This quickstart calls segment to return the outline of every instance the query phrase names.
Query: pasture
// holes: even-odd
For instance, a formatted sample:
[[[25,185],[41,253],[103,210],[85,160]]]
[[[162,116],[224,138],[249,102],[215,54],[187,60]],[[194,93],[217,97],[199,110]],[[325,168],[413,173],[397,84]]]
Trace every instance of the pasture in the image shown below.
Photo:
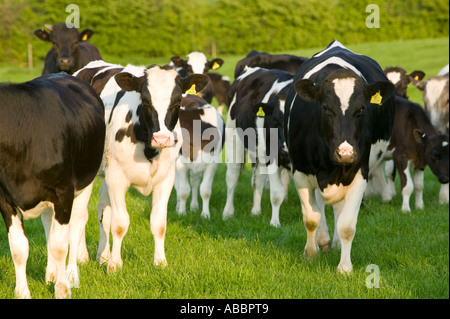
[[[290,186],[288,197],[282,205],[280,212],[281,227],[275,228],[269,225],[271,212],[268,190],[264,192],[261,216],[251,216],[252,194],[250,165],[245,165],[235,196],[235,216],[227,221],[222,221],[222,211],[226,202],[225,164],[220,163],[215,177],[211,202],[211,220],[203,220],[199,212],[188,211],[187,216],[178,216],[175,210],[176,194],[173,190],[169,203],[165,246],[168,266],[164,268],[153,266],[154,241],[149,228],[151,200],[131,188],[127,195],[127,202],[131,223],[122,245],[123,268],[112,275],[106,274],[106,266],[100,266],[95,259],[98,241],[97,204],[101,180],[96,180],[89,206],[89,218],[86,233],[90,262],[80,265],[80,288],[72,290],[72,299],[148,298],[179,299],[231,299],[240,298],[325,299],[348,298],[403,299],[434,299],[449,298],[449,206],[438,204],[439,182],[429,169],[425,170],[424,210],[416,210],[411,197],[411,214],[401,213],[401,197],[397,178],[397,195],[390,203],[383,203],[379,195],[365,200],[359,215],[356,233],[352,248],[353,273],[348,276],[338,274],[336,270],[340,256],[339,251],[333,250],[326,254],[321,253],[312,261],[302,257],[307,234],[302,222],[300,203],[293,182]],[[382,68],[399,65],[409,72],[422,69],[426,74],[425,79],[435,74],[448,62],[449,38],[348,45],[349,50],[375,58]],[[25,229],[30,245],[27,273],[32,298],[53,298],[53,285],[45,285],[45,272],[47,251],[44,232],[40,219],[25,221]],[[0,299],[14,298],[15,273],[3,220],[0,218]],[[0,68],[0,82],[8,81],[19,82],[28,80],[40,75],[43,64],[31,69],[26,69],[3,64]],[[147,60],[137,57],[127,59],[104,56],[105,61],[116,63],[163,64],[169,62],[169,57]],[[243,56],[220,56],[226,63],[217,72],[233,78],[234,66]],[[368,265],[376,265],[379,270],[379,288],[371,287],[365,283],[371,280],[372,271],[366,272]],[[283,52],[309,57],[329,44],[325,42],[322,48]],[[410,99],[423,105],[420,91],[410,85],[408,92]],[[335,228],[331,207],[327,207],[327,220],[331,236]]]

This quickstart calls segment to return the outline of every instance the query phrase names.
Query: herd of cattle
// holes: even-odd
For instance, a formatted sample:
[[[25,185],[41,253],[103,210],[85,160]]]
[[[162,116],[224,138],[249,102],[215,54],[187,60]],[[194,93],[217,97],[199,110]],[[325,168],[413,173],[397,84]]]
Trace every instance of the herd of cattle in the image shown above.
[[[48,258],[45,278],[47,283],[55,281],[55,297],[60,298],[70,297],[70,288],[79,284],[77,263],[88,259],[84,229],[88,218],[87,208],[96,175],[102,178],[98,206],[99,240],[97,258],[111,272],[122,266],[121,243],[130,223],[125,200],[126,191],[132,186],[146,196],[153,192],[150,224],[155,243],[154,264],[166,265],[164,243],[169,198],[174,185],[177,195],[177,213],[186,213],[186,201],[192,189],[191,209],[198,209],[198,189],[202,200],[202,217],[210,218],[209,203],[214,175],[224,146],[227,166],[226,175],[227,197],[222,219],[230,218],[234,213],[233,198],[242,166],[248,156],[252,163],[252,184],[254,188],[252,214],[260,214],[263,187],[269,184],[272,209],[271,225],[280,227],[279,212],[292,177],[299,196],[307,238],[304,254],[308,257],[316,256],[318,249],[341,248],[341,256],[338,271],[345,274],[352,271],[350,254],[362,197],[378,192],[386,202],[395,195],[394,180],[396,170],[400,177],[404,211],[410,211],[409,198],[415,189],[415,208],[423,208],[424,169],[428,165],[442,184],[438,202],[449,203],[449,75],[447,66],[437,75],[423,81],[425,74],[419,70],[408,74],[400,67],[383,70],[375,60],[349,50],[336,40],[310,58],[270,54],[252,51],[236,65],[234,82],[209,70],[216,70],[225,62],[221,59],[207,60],[203,53],[191,52],[185,60],[175,55],[167,66],[123,66],[104,62],[97,48],[87,41],[94,31],[87,29],[82,32],[60,23],[35,32],[36,37],[54,44],[46,56],[43,76],[22,84],[0,83],[0,118],[5,119],[0,127],[0,210],[4,219],[16,274],[15,295],[20,298],[31,298],[26,277],[28,241],[24,233],[23,219],[41,216],[47,240]],[[422,90],[425,109],[407,99],[407,87],[410,83]],[[324,204],[334,205],[335,231],[331,242],[324,214]],[[227,106],[226,124],[220,112],[210,104],[214,95],[221,107]],[[109,236],[111,231],[113,240],[110,252]]]

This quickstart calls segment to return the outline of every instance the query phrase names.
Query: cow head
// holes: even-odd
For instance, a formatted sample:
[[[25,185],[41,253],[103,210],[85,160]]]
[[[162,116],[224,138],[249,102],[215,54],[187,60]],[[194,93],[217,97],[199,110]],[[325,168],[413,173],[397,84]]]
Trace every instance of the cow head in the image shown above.
[[[420,81],[424,78],[425,74],[424,71],[416,70],[407,75],[406,72],[403,68],[399,67],[389,67],[384,70],[385,74],[392,84],[393,83],[395,86],[395,93],[400,96],[407,98],[407,85],[413,82]]]
[[[266,103],[260,103],[253,106],[252,109],[257,118],[261,119],[263,124],[266,146],[266,155],[270,161],[275,160],[278,165],[290,170],[290,161],[284,134],[284,113],[280,104],[285,102],[277,99]],[[258,119],[256,125],[258,128]],[[275,132],[276,136],[272,136]]]
[[[316,102],[317,107],[316,111],[320,113],[320,134],[322,138],[327,144],[331,161],[339,165],[350,165],[360,160],[360,149],[359,144],[364,145],[368,138],[367,132],[370,128],[368,120],[371,107],[381,107],[382,102],[386,101],[394,92],[394,86],[392,83],[385,81],[376,82],[370,85],[365,84],[361,78],[352,71],[348,70],[340,70],[330,73],[320,86],[309,79],[302,79],[294,84],[295,89],[301,98],[307,102]]]
[[[413,133],[416,142],[422,145],[425,152],[425,156],[426,162],[430,167],[433,173],[437,176],[440,183],[445,184],[449,182],[449,135],[437,135],[430,137],[425,133],[418,129],[414,129]]]
[[[192,52],[187,55],[188,60],[184,60],[178,56],[171,57],[171,60],[176,67],[181,67],[185,70],[187,75],[195,73],[202,74],[206,74],[210,69],[215,70],[221,67],[224,62],[222,59],[217,58],[210,61],[206,58],[205,54],[198,52]]]
[[[155,65],[148,66],[141,77],[137,77],[127,72],[122,72],[115,75],[115,79],[118,85],[125,91],[135,91],[141,94],[142,108],[142,120],[148,133],[146,147],[159,148],[159,149],[173,146],[175,142],[173,131],[177,123],[182,94],[194,86],[197,90],[201,90],[208,82],[208,77],[200,74],[196,74],[183,78],[179,76],[174,68],[166,66],[162,67]]]
[[[75,27],[70,28],[64,23],[60,23],[53,25],[45,25],[50,31],[50,33],[41,29],[36,30],[34,33],[38,38],[44,41],[50,42],[53,44],[52,49],[53,58],[59,70],[71,74],[75,71],[76,61],[78,61],[80,53],[79,43],[86,41],[93,35],[94,31],[86,29],[80,33]]]

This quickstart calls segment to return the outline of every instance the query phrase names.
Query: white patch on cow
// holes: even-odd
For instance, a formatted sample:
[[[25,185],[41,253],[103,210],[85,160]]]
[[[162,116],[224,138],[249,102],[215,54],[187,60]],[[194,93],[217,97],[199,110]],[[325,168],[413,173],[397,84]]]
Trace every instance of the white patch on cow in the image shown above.
[[[396,84],[400,81],[401,77],[401,73],[399,72],[390,72],[386,74],[387,77],[391,83]]]
[[[354,72],[366,82],[368,82],[366,80],[360,71],[351,64],[341,58],[337,57],[331,57],[320,63],[313,68],[304,75],[303,79],[307,79],[327,66],[327,65],[334,64],[350,70]]]
[[[272,94],[276,94],[279,92],[288,85],[293,82],[293,79],[291,79],[287,81],[282,82],[278,82],[278,78],[273,84],[272,86],[263,98],[262,103],[267,103]]]
[[[440,76],[444,75],[449,74],[449,64],[448,64],[440,70],[438,74],[438,76]]]
[[[261,69],[260,67],[247,67],[244,71],[236,80],[237,81],[239,81],[245,78],[255,72]]]
[[[204,114],[199,116],[202,122],[208,123],[215,127],[217,127],[218,126],[219,118],[218,118],[220,115],[212,105],[207,105],[209,104],[205,105],[201,108],[204,110]]]
[[[337,40],[335,40],[329,47],[318,53],[313,56],[313,57],[317,57],[322,55],[332,49],[338,47],[345,49],[353,53],[355,53],[354,52],[350,50],[343,45]]]
[[[440,97],[445,86],[448,82],[448,78],[442,78],[432,78],[427,81],[426,86],[426,90],[424,98],[425,99],[427,100],[429,106],[434,106]]]
[[[230,77],[226,76],[223,76],[221,77],[222,81],[230,82]]]
[[[43,201],[38,204],[38,205],[31,209],[24,211],[21,210],[23,216],[25,220],[39,217],[42,213],[44,209],[53,209],[53,203],[52,203],[48,201]]]
[[[445,140],[442,144],[442,147],[445,147],[450,144],[446,141]]]
[[[193,73],[197,73],[202,74],[205,72],[205,66],[207,62],[207,59],[204,53],[198,52],[192,52],[186,56],[188,57],[187,63],[192,66]]]
[[[165,124],[165,114],[166,114],[171,102],[172,93],[175,87],[175,79],[179,74],[174,70],[164,70],[158,67],[154,67],[147,70],[148,89],[150,93],[153,106],[158,114],[158,119],[160,128],[159,132],[164,133],[171,135],[171,133]]]
[[[341,105],[341,109],[343,114],[344,115],[349,106],[349,102],[352,95],[354,91],[355,82],[355,78],[339,78],[333,80],[334,87],[335,93],[338,97],[340,101]]]

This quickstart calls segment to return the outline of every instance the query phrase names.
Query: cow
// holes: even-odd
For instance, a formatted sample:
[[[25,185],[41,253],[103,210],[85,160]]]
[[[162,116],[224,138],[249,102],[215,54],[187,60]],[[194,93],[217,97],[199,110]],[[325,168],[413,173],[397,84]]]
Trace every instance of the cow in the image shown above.
[[[89,83],[63,73],[42,76],[28,82],[17,84],[0,83],[0,98],[2,102],[0,109],[0,208],[6,227],[12,257],[16,273],[15,295],[19,298],[31,298],[26,276],[26,266],[29,250],[29,244],[23,228],[23,219],[35,218],[41,215],[47,239],[48,257],[45,279],[46,283],[55,282],[55,298],[65,298],[71,295],[70,284],[78,280],[76,264],[77,250],[83,223],[82,219],[87,212],[87,207],[94,179],[102,161],[105,134],[104,113],[103,103]],[[65,266],[69,243],[70,245],[69,264],[66,271]]]
[[[154,264],[163,266],[167,265],[164,248],[168,201],[174,184],[175,174],[175,162],[180,150],[182,137],[179,130],[178,119],[182,94],[194,86],[200,91],[209,81],[205,75],[195,74],[182,79],[173,67],[153,65],[146,67],[114,65],[103,61],[93,61],[74,75],[89,82],[99,94],[105,104],[105,117],[106,131],[104,160],[98,175],[104,178],[100,189],[98,215],[100,228],[97,258],[101,264],[106,263],[108,274],[123,266],[121,255],[121,243],[130,223],[124,196],[131,185],[146,197],[153,192],[150,226],[155,242]],[[109,238],[110,229],[113,237],[112,251],[110,255]]]
[[[416,70],[407,75],[406,71],[402,68],[397,66],[395,67],[388,67],[383,70],[389,80],[395,85],[395,91],[396,95],[401,96],[407,99],[407,88],[410,83],[413,81],[411,80],[420,81],[424,78],[425,74],[422,70]]]
[[[270,196],[272,207],[272,217],[269,225],[280,226],[279,215],[280,207],[286,195],[290,179],[290,165],[285,142],[283,125],[284,121],[284,107],[285,93],[293,80],[293,75],[287,72],[275,69],[271,70],[258,67],[248,67],[232,84],[229,97],[231,101],[226,124],[225,147],[227,169],[226,173],[227,195],[226,204],[223,211],[223,220],[229,219],[234,213],[234,194],[245,157],[245,152],[248,151],[252,165],[252,182],[254,189],[252,215],[259,215],[261,211],[261,199],[264,185],[268,176],[270,187]]]
[[[198,190],[200,185],[200,193],[202,200],[202,210],[201,217],[210,219],[210,212],[209,205],[211,194],[213,181],[217,166],[221,159],[221,153],[223,145],[225,133],[225,124],[223,118],[215,108],[199,97],[195,95],[186,95],[182,99],[179,115],[180,126],[182,130],[182,144],[180,155],[177,159],[176,165],[175,186],[177,194],[177,212],[180,214],[186,214],[186,203],[192,185],[192,196],[190,206],[191,211],[199,209],[198,196]],[[191,184],[189,184],[189,174]]]
[[[388,150],[392,152],[392,156],[396,168],[399,172],[403,200],[402,207],[402,211],[406,212],[410,212],[409,199],[414,189],[415,193],[415,205],[416,209],[424,209],[423,197],[424,179],[424,169],[428,165],[433,173],[437,176],[440,183],[447,186],[442,187],[439,196],[441,202],[448,201],[449,165],[449,139],[448,135],[441,135],[431,123],[423,108],[418,104],[399,96],[395,96],[396,110],[390,143]],[[394,187],[393,174],[387,174],[390,187]],[[413,169],[413,180],[410,174],[410,165]]]
[[[324,50],[317,53],[301,65],[287,94],[285,111],[286,117],[285,124],[287,145],[291,161],[294,181],[301,203],[304,225],[308,234],[304,252],[305,257],[311,258],[317,255],[318,249],[317,244],[326,252],[330,247],[330,239],[324,213],[325,204],[333,205],[335,220],[335,229],[333,239],[333,247],[341,246],[341,258],[337,268],[340,273],[350,273],[353,267],[350,256],[352,242],[355,235],[358,214],[369,175],[369,158],[372,148],[379,141],[388,141],[391,133],[394,111],[394,85],[390,83],[377,62],[369,57],[355,53],[349,50],[335,39]]]
[[[417,80],[413,79],[413,84],[419,89],[423,91],[423,101],[425,105],[425,109],[433,125],[443,134],[449,134],[449,80],[448,65],[441,70],[437,76],[430,77],[425,81]]]
[[[270,54],[265,52],[261,52],[253,50],[248,53],[246,57],[237,62],[235,69],[235,79],[239,76],[246,66],[251,67],[260,67],[268,69],[278,69],[286,71],[295,75],[297,69],[309,58],[285,54]]]
[[[45,24],[50,33],[42,29],[35,30],[34,34],[43,41],[52,43],[52,47],[48,52],[45,58],[45,63],[42,75],[53,73],[57,73],[62,71],[71,74],[83,67],[91,61],[102,59],[97,47],[87,41],[95,32],[90,29],[85,29],[80,33],[73,25],[65,23],[59,23],[54,25]]]
[[[178,56],[173,56],[170,63],[177,67],[177,69],[181,76],[191,75],[195,73],[208,75],[209,79],[209,83],[201,92],[197,89],[199,95],[207,101],[207,103],[211,103],[213,97],[216,97],[218,104],[218,112],[222,115],[223,110],[228,104],[227,96],[230,85],[230,81],[229,77],[209,72],[211,70],[218,70],[223,64],[225,60],[218,58],[208,60],[204,53],[200,52],[192,52],[187,55],[187,61]]]

